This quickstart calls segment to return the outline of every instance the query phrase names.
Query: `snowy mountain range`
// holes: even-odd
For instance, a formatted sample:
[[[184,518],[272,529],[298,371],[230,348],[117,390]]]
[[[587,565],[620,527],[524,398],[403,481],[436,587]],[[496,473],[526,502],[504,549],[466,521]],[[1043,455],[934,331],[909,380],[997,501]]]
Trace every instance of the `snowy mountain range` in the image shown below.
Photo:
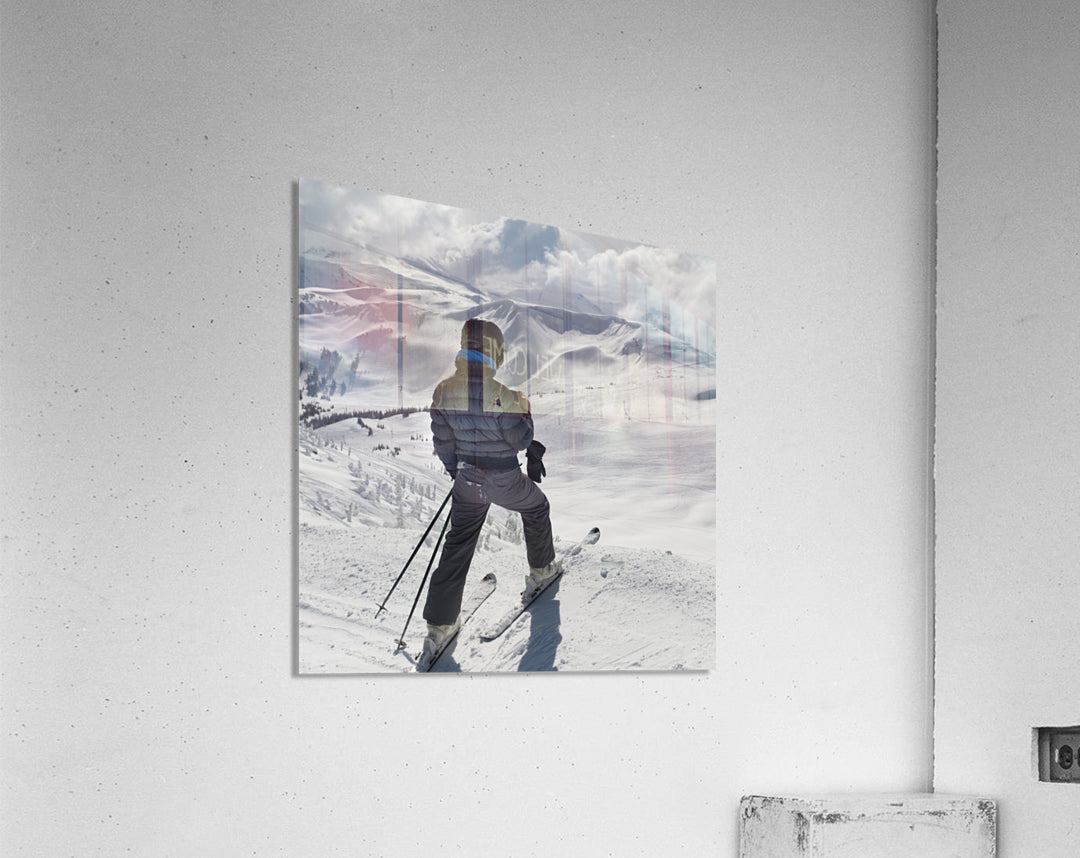
[[[299,261],[299,321],[301,365],[309,372],[325,349],[341,355],[334,404],[346,408],[425,407],[434,384],[451,371],[463,321],[477,316],[493,321],[504,331],[508,355],[500,377],[506,384],[540,397],[533,408],[577,414],[686,422],[710,422],[713,408],[700,406],[715,397],[714,335],[709,325],[691,317],[648,285],[626,283],[614,289],[619,295],[586,296],[582,291],[550,284],[500,283],[497,293],[437,271],[434,266],[366,251],[356,252],[348,259],[323,247],[306,252]],[[350,360],[359,355],[359,366],[346,385],[344,375]],[[614,309],[637,307],[640,318],[629,318]]]

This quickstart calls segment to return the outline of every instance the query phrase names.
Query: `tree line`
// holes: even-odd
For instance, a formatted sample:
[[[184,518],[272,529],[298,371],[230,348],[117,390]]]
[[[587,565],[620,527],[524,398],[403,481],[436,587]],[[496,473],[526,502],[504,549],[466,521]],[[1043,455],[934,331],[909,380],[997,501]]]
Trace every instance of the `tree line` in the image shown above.
[[[315,364],[300,360],[299,373],[303,383],[300,393],[301,400],[306,392],[309,397],[314,398],[324,394],[328,397],[343,394],[354,385],[361,355],[357,351],[342,379],[336,378],[343,359],[342,355],[337,351],[323,347],[318,360]]]
[[[420,407],[406,407],[381,410],[377,409],[368,409],[341,411],[325,408],[312,401],[304,404],[300,417],[301,423],[311,429],[317,429],[346,419],[356,419],[358,425],[369,430],[369,434],[373,434],[371,428],[364,423],[365,418],[371,420],[381,420],[395,416],[404,416],[428,410]]]

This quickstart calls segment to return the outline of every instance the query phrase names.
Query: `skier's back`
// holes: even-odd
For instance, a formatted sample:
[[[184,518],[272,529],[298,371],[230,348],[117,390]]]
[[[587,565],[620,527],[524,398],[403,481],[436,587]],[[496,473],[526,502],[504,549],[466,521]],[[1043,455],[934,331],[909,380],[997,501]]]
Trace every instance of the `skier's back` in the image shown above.
[[[556,574],[548,497],[537,487],[542,469],[538,459],[544,449],[533,437],[534,428],[529,402],[524,395],[498,382],[493,376],[506,357],[502,331],[491,321],[471,319],[462,327],[461,346],[455,361],[456,372],[436,385],[430,413],[435,451],[454,481],[450,515],[450,527],[438,565],[431,578],[423,615],[429,626],[424,645],[425,654],[435,651],[448,636],[456,632],[464,586],[479,536],[491,503],[521,514],[529,568],[525,586],[542,581]],[[530,448],[530,479],[522,472],[517,455]]]

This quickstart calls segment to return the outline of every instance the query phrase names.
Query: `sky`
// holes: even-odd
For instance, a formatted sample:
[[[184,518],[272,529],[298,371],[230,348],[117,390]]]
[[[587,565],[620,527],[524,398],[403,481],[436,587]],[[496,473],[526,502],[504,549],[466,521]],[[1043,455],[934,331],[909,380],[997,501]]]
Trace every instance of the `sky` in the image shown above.
[[[676,305],[707,327],[716,328],[716,269],[714,261],[707,257],[500,216],[481,214],[450,206],[304,179],[300,181],[301,253],[315,247],[330,246],[339,251],[352,247],[357,254],[366,249],[385,255],[420,261],[447,276],[477,284],[498,295],[509,286],[528,286],[536,296],[560,294],[567,284],[594,301],[604,311],[640,319],[643,315],[646,291],[633,285],[647,285],[661,291]]]

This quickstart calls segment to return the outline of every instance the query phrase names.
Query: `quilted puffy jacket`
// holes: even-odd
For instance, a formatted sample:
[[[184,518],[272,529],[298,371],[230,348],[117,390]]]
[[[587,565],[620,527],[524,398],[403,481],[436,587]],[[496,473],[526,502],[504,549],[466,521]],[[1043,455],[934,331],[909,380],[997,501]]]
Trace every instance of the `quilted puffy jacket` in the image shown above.
[[[461,462],[495,470],[509,470],[518,468],[517,452],[527,449],[533,438],[534,428],[528,400],[522,393],[512,390],[494,379],[494,369],[483,361],[471,359],[463,352],[457,357],[455,374],[439,383],[434,392],[430,411],[434,448],[447,470],[453,473]]]

